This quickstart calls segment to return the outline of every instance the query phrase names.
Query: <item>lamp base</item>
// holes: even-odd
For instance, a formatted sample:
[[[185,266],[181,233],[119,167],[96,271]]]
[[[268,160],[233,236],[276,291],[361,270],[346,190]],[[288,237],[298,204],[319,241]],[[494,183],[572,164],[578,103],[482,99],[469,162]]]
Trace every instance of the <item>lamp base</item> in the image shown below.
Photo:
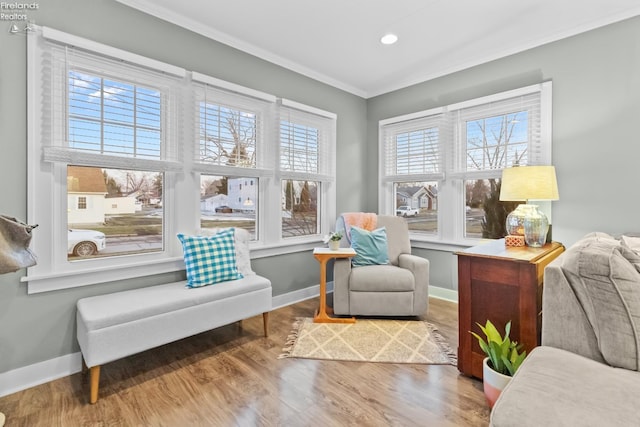
[[[524,220],[524,229],[525,241],[529,247],[541,247],[546,243],[549,226],[548,220],[545,214],[539,210],[537,205],[528,205],[534,207],[534,209],[530,210]]]
[[[524,240],[528,246],[535,247],[541,247],[546,243],[549,226],[547,217],[543,212],[539,210],[537,205],[529,204],[519,204],[517,208],[508,215],[506,221],[506,230],[509,236],[523,236]]]
[[[517,206],[513,211],[509,213],[506,219],[506,230],[508,235],[519,236],[524,236],[525,234],[524,224],[525,218],[533,214],[533,212],[537,210],[537,206],[524,203]]]

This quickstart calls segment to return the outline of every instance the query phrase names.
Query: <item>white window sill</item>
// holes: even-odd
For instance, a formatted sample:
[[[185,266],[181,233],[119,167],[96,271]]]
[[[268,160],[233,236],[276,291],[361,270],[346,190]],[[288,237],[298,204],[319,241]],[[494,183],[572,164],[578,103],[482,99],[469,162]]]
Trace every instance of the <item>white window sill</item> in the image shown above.
[[[28,274],[21,278],[21,282],[27,282],[27,294],[33,294],[110,282],[185,270],[184,262],[182,257],[173,257],[157,260],[133,263],[117,266],[99,267],[83,270],[46,274]],[[255,259],[311,250],[315,247],[323,245],[319,239],[304,239],[293,242],[284,242],[274,245],[260,245],[256,243],[251,245],[251,258]]]

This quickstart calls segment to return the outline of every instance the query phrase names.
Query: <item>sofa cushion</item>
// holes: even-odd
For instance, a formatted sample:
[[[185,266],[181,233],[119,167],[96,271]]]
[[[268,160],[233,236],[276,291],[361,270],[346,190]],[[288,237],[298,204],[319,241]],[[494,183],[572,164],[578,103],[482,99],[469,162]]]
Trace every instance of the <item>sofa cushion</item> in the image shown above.
[[[630,249],[637,252],[638,253],[640,253],[640,237],[636,236],[622,235],[620,239],[621,239],[622,244],[626,246]]]
[[[629,246],[628,239],[625,239],[625,236],[622,236],[621,243],[620,251],[623,256],[635,267],[638,272],[640,272],[640,250],[633,247]],[[631,243],[634,245],[636,243]]]
[[[363,268],[356,268],[352,270],[349,280],[349,290],[354,291],[381,292],[404,292],[409,291],[413,292],[415,289],[415,280],[413,275],[410,270],[390,265],[376,265]]]
[[[611,367],[563,350],[545,346],[535,348],[529,355],[504,390],[495,405],[491,414],[491,427],[534,426],[580,427],[625,426],[638,425],[638,408],[631,403],[635,397],[640,396],[640,373]]]
[[[623,248],[618,241],[605,235],[591,235],[572,246],[564,255],[563,268],[571,286],[594,331],[598,343],[598,347],[605,361],[612,366],[635,370],[639,370],[640,314],[640,274],[629,260],[625,256],[631,256],[627,249]]]
[[[269,280],[257,275],[253,275],[242,279],[221,283],[215,286],[209,286],[190,289],[186,287],[186,281],[135,289],[80,299],[77,304],[78,313],[88,330],[96,330],[155,316],[215,301],[269,288],[271,285]]]
[[[237,270],[234,237],[234,228],[209,236],[186,236],[182,234],[176,235],[183,245],[184,259],[186,270],[188,287],[199,287],[226,281],[239,279],[243,277]]]
[[[250,250],[249,245],[250,239],[250,235],[248,231],[242,228],[234,228],[234,237],[237,271],[244,276],[257,274],[251,268]],[[223,231],[231,229],[229,228],[207,228],[199,230],[198,235],[205,236],[213,236]]]
[[[372,265],[380,265],[389,263],[388,254],[387,235],[384,227],[376,229],[372,231],[368,231],[352,225],[351,230],[351,247],[356,251],[356,255],[352,260],[352,265],[356,267]]]

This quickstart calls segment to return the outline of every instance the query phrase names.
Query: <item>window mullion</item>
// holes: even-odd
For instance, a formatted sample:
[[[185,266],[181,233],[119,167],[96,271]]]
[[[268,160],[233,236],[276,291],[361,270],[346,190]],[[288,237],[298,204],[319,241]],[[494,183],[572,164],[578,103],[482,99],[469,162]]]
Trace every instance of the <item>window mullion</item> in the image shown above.
[[[104,109],[104,79],[100,77],[100,134],[101,138],[100,147],[100,153],[103,154],[105,153],[105,149],[104,132],[105,134],[104,123],[105,118]]]
[[[132,128],[133,136],[133,156],[137,158],[138,146],[138,137],[137,124],[138,118],[137,97],[137,93],[138,93],[136,84],[133,87],[133,130]]]

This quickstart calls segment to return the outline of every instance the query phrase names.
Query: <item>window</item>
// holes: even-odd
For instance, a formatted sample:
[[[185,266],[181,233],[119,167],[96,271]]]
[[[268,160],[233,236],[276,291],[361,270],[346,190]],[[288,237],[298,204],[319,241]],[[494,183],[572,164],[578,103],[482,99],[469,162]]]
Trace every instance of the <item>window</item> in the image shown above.
[[[167,244],[170,229],[175,229],[173,210],[163,206],[169,192],[173,192],[171,172],[181,169],[178,117],[172,114],[178,103],[185,70],[46,28],[38,28],[37,34],[28,39],[29,157],[28,217],[48,232],[35,234],[31,246],[39,256],[38,265],[28,269],[29,293],[38,292],[144,275],[144,265],[161,262],[166,263],[153,272],[175,271],[180,264],[172,261],[179,253],[179,246]]]
[[[80,196],[78,197],[77,208],[79,210],[86,210],[87,208],[87,198],[85,197]]]
[[[252,240],[257,240],[256,225],[256,217],[259,193],[258,186],[240,188],[235,184],[239,181],[244,179],[222,176],[216,176],[201,174],[200,225],[201,229],[228,227],[234,227],[243,228],[249,231]]]
[[[274,96],[40,26],[28,41],[29,149],[28,220],[47,232],[35,235],[31,245],[39,256],[38,265],[28,269],[29,293],[86,285],[184,269],[181,244],[174,236],[178,233],[197,233],[199,229],[234,226],[249,230],[252,240],[252,254],[270,255],[312,248],[334,224],[335,115]],[[285,204],[283,182],[290,182],[295,204],[287,221],[282,221]]]
[[[68,143],[70,148],[108,154],[159,159],[161,156],[162,94],[159,90],[84,72],[79,68],[69,70],[68,99]]]
[[[253,241],[260,241],[258,222],[261,211],[269,209],[262,202],[261,191],[269,192],[269,187],[260,185],[251,187],[245,185],[250,176],[257,181],[273,175],[273,157],[269,157],[269,145],[274,143],[266,136],[270,134],[269,119],[272,115],[276,99],[270,95],[254,91],[228,90],[228,84],[207,76],[194,73],[194,88],[195,108],[198,113],[198,119],[196,123],[196,138],[199,151],[194,161],[194,170],[200,173],[201,203],[201,228],[236,226],[247,229]]]
[[[328,198],[324,199],[320,196],[333,186],[335,171],[335,116],[306,108],[296,103],[284,100],[280,109],[279,131],[280,141],[279,173],[281,178],[281,210],[282,238],[288,238],[319,234],[321,230],[321,213],[327,212],[327,207],[331,203]]]
[[[441,110],[434,110],[423,115],[411,116],[397,122],[390,122],[381,129],[381,136],[384,162],[382,182],[387,191],[383,194],[388,200],[387,212],[406,217],[411,232],[431,236],[439,235],[438,205],[439,184],[443,177],[443,158],[441,146],[441,129],[443,125],[444,115]]]
[[[469,239],[502,237],[504,230],[504,216],[518,204],[499,202],[500,180],[502,169],[515,165],[550,164],[551,98],[551,82],[381,121],[380,126],[380,212],[390,212],[407,217],[413,240],[452,242],[464,242]]]
[[[438,181],[422,181],[420,182],[398,182],[394,183],[394,193],[396,198],[395,205],[395,215],[406,217],[409,224],[409,229],[413,232],[431,235],[437,235],[438,231]]]
[[[69,200],[78,197],[78,210],[69,210],[67,216],[68,261],[77,261],[85,259],[157,252],[163,249],[163,220],[162,198],[163,174],[159,173],[91,167],[67,166],[67,193]],[[81,193],[88,196],[75,196]]]

